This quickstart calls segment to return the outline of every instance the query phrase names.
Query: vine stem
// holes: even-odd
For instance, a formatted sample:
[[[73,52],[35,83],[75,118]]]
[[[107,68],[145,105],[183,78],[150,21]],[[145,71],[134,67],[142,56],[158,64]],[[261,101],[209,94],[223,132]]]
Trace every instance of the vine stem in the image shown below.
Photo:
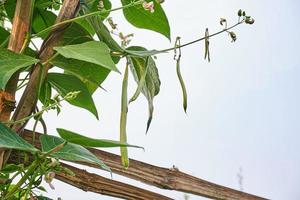
[[[69,100],[75,98],[76,98],[76,97],[79,92],[75,91],[76,92],[71,92],[69,93],[61,99],[58,101],[43,108],[39,111],[33,114],[21,119],[15,121],[1,122],[7,125],[20,124],[21,124],[26,121],[34,117],[40,116],[41,115],[46,111],[47,111],[53,107],[56,106],[58,106],[60,103],[61,102],[65,100]]]
[[[206,39],[204,38],[207,38],[207,37],[203,36],[205,37],[202,37],[193,41],[180,45],[178,45],[174,47],[161,50],[157,51],[159,52],[153,55],[155,55],[161,53],[167,52],[173,50],[185,47],[201,41]],[[241,24],[244,23],[244,20],[243,20],[229,27],[215,33],[208,36],[208,37],[209,38],[213,37],[222,33],[225,32],[230,31],[228,30],[232,29]]]
[[[76,21],[76,20],[83,19],[87,17],[91,17],[92,16],[104,14],[115,11],[120,10],[131,7],[135,6],[140,5],[145,1],[141,0],[138,0],[140,1],[132,2],[130,3],[124,6],[123,6],[108,10],[104,10],[92,12],[87,14],[70,19],[57,23],[37,33],[32,35],[31,38],[37,37],[53,29],[65,24]]]

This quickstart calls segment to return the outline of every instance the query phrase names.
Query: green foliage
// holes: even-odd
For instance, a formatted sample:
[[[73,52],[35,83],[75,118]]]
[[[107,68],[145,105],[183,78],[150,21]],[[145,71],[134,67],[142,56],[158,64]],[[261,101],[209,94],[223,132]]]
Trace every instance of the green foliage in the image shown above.
[[[103,148],[114,147],[130,147],[143,148],[135,145],[131,145],[126,143],[124,143],[117,141],[102,139],[96,139],[87,137],[74,132],[59,128],[58,127],[57,131],[61,137],[62,138],[69,142],[80,145],[86,147],[99,147]]]
[[[9,20],[12,21],[12,20],[14,16],[16,4],[16,0],[7,0],[9,1],[5,1],[4,6],[5,11]]]
[[[39,99],[43,104],[44,105],[46,106],[50,104],[50,101],[52,93],[51,86],[49,82],[48,81],[44,81],[44,83],[42,85],[40,89],[39,98]]]
[[[2,27],[0,25],[0,44],[2,44],[2,42],[3,42],[7,39],[10,34],[9,32]]]
[[[104,80],[106,79],[110,72],[110,70],[99,65],[94,64],[89,62],[82,61],[74,59],[69,59],[65,58],[62,56],[56,56],[50,63],[65,70],[66,73],[71,74],[75,76],[81,80],[86,85],[88,89],[91,94],[98,88],[96,87],[100,87]]]
[[[10,78],[15,72],[21,69],[31,65],[38,62],[40,60],[31,57],[19,54],[13,53],[13,52],[3,48],[0,48],[0,89],[3,89]]]
[[[59,92],[62,96],[66,96],[69,92],[76,91],[80,91],[80,92],[77,97],[77,98],[71,100],[67,100],[70,104],[83,108],[89,111],[94,114],[97,119],[98,119],[98,113],[95,105],[91,95],[88,90],[88,89],[84,83],[79,79],[75,76],[66,74],[54,73],[49,73],[47,76],[47,80],[53,88]]]
[[[151,30],[159,33],[171,40],[170,33],[170,28],[168,20],[164,11],[160,4],[155,1],[153,1],[154,5],[154,13],[152,13],[146,10],[141,6],[139,5],[134,7],[126,8],[123,11],[124,15],[128,22],[129,22],[136,27]],[[122,4],[125,5],[131,3],[131,0],[121,0]],[[150,2],[149,0],[147,1]]]
[[[79,60],[96,64],[111,70],[119,72],[111,58],[110,53],[110,51],[108,47],[105,43],[98,41],[90,41],[92,42],[87,42],[80,44],[63,46],[54,48],[56,51],[62,55],[67,58],[71,58]]]
[[[81,43],[92,41],[93,39],[89,32],[83,28],[83,27],[76,23],[72,23],[65,31],[63,37],[62,45],[80,44]]]
[[[53,157],[69,161],[73,161],[90,163],[98,165],[105,170],[111,172],[110,168],[108,167],[100,160],[93,154],[85,148],[79,145],[70,143],[66,143],[61,149],[50,155]],[[65,140],[64,139],[53,136],[47,135],[42,135],[41,137],[40,135],[40,140],[43,152],[48,152],[60,145],[64,144]]]
[[[141,0],[120,0],[123,6],[118,8],[112,8],[110,0],[103,0],[103,6],[97,0],[80,0],[80,9],[77,17],[54,25],[57,17],[54,11],[61,8],[62,0],[35,0],[30,30],[24,43],[24,51],[19,54],[14,53],[6,49],[11,30],[3,25],[13,20],[16,4],[16,0],[6,0],[1,3],[0,8],[0,89],[4,89],[8,81],[15,72],[26,71],[30,76],[31,66],[38,63],[43,67],[48,64],[63,69],[64,73],[47,73],[46,78],[39,88],[39,99],[43,105],[36,113],[14,121],[5,122],[6,125],[21,124],[33,118],[38,121],[47,110],[56,109],[58,114],[62,106],[60,102],[64,100],[75,106],[88,110],[98,119],[98,113],[92,95],[108,76],[111,71],[119,72],[116,65],[122,58],[127,60],[122,85],[120,127],[120,141],[92,138],[63,129],[57,129],[61,138],[44,134],[40,138],[42,152],[34,147],[5,125],[0,122],[0,148],[6,148],[24,151],[19,155],[24,161],[22,165],[6,164],[0,172],[0,181],[5,180],[0,186],[0,194],[7,199],[28,199],[30,194],[34,194],[33,189],[46,190],[40,187],[42,179],[53,172],[65,172],[73,175],[68,169],[63,168],[55,158],[70,161],[89,163],[95,164],[110,172],[110,170],[103,162],[84,147],[97,147],[101,148],[114,147],[120,147],[123,167],[129,167],[128,147],[141,147],[127,143],[127,134],[126,130],[128,106],[128,90],[129,67],[137,85],[136,89],[129,102],[135,101],[141,93],[145,96],[148,102],[149,117],[147,122],[146,133],[149,128],[153,117],[154,103],[154,97],[159,94],[161,84],[157,67],[153,56],[175,50],[176,70],[183,94],[183,105],[186,112],[187,105],[187,93],[180,70],[180,59],[181,55],[180,48],[204,40],[205,52],[204,57],[210,60],[209,49],[209,39],[213,36],[226,31],[234,42],[237,34],[229,30],[242,23],[253,24],[254,20],[251,16],[247,16],[244,10],[238,10],[238,23],[230,27],[227,26],[227,20],[222,18],[220,22],[223,28],[220,32],[210,35],[207,30],[204,37],[183,45],[176,39],[175,47],[162,50],[148,50],[144,47],[134,46],[125,49],[129,42],[119,29],[113,28],[114,23],[109,21],[111,28],[106,27],[107,22],[106,18],[114,11],[121,10],[129,23],[136,27],[157,32],[171,40],[170,28],[168,19],[159,1]],[[42,63],[37,59],[39,55],[39,45],[34,45],[36,36],[43,41],[48,38],[51,31],[61,31],[61,25],[66,28],[60,42],[54,46],[54,55]],[[19,86],[25,86],[29,82],[25,78]],[[52,89],[56,90],[60,94],[52,97]],[[33,196],[38,199],[50,199],[42,196]],[[37,50],[29,49],[29,44],[33,45]],[[19,174],[23,174],[20,181],[16,181]],[[118,35],[121,41],[116,40],[113,35]],[[15,174],[14,180],[10,180],[11,174]],[[178,56],[176,53],[176,49],[180,50]],[[18,183],[12,185],[12,181]]]
[[[33,16],[32,27],[33,33],[37,33],[41,31],[54,24],[56,17],[56,15],[50,11],[38,8],[34,10]],[[47,34],[44,34],[40,36],[44,39],[46,38]]]
[[[16,133],[2,123],[0,121],[0,148],[6,148],[20,150],[30,152],[36,152],[39,150],[37,149],[23,139]]]
[[[154,107],[153,104],[153,100],[155,96],[159,93],[160,89],[160,81],[157,67],[153,58],[149,57],[148,63],[147,61],[146,63],[147,59],[148,58],[140,57],[129,56],[128,59],[130,66],[132,72],[134,76],[136,82],[140,85],[141,80],[143,85],[141,92],[142,91],[148,102],[149,117],[148,119],[146,131],[147,132],[150,126],[152,120]],[[133,47],[129,47],[128,50],[133,51],[140,51],[144,52],[148,50],[144,49],[146,48],[134,46]],[[143,80],[144,75],[145,79]]]

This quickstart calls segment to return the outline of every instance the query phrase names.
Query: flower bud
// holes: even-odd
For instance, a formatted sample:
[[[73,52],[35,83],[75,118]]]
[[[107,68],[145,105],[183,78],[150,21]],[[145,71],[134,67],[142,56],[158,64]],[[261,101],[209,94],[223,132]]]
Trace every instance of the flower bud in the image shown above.
[[[154,4],[151,0],[151,2],[147,2],[145,1],[142,5],[144,9],[151,12],[152,13],[154,13]]]
[[[236,34],[233,32],[229,32],[229,34],[232,40],[232,42],[235,42],[237,38]]]
[[[238,11],[238,16],[241,17],[243,12],[240,8]]]
[[[105,8],[104,4],[105,3],[101,0],[99,1],[97,6],[99,10],[101,10]]]
[[[47,181],[45,182],[49,184],[50,188],[54,190],[55,188],[52,183],[51,183],[55,176],[55,172],[49,171],[51,172],[46,173],[44,177],[44,180]]]
[[[249,25],[254,24],[255,20],[249,16],[246,16],[245,21],[246,24],[251,24]]]
[[[59,165],[60,164],[58,160],[54,158],[51,158],[51,161],[48,165],[48,167],[53,168]]]
[[[225,22],[226,25],[227,21],[225,18],[220,18],[220,25],[222,25],[223,26]]]

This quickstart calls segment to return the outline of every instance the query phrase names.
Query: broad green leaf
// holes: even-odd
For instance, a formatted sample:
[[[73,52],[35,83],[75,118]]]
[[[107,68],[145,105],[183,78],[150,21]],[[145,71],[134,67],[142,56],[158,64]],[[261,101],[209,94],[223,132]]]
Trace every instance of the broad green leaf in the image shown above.
[[[71,104],[85,109],[89,111],[95,115],[98,120],[98,113],[91,95],[88,90],[86,86],[81,80],[76,77],[72,75],[57,73],[49,73],[47,76],[47,80],[55,90],[56,90],[63,96],[67,95],[69,92],[76,91],[80,91],[80,92],[76,98],[68,101]]]
[[[10,21],[12,21],[12,20],[14,16],[16,4],[16,0],[6,0],[8,1],[4,1],[4,8]]]
[[[107,77],[110,72],[108,69],[95,64],[82,61],[74,59],[68,59],[64,57],[60,56],[56,56],[51,62],[52,65],[59,67],[65,70],[66,73],[74,75],[80,79],[81,81],[85,83],[88,89],[91,94],[97,89]]]
[[[40,151],[37,149],[19,136],[19,135],[9,128],[2,123],[0,121],[0,147],[3,148],[13,149],[25,151],[34,153],[35,152]]]
[[[108,47],[105,43],[98,41],[89,41],[91,42],[87,42],[80,44],[63,46],[54,48],[56,51],[62,55],[67,58],[71,58],[79,60],[96,64],[104,67],[111,70],[119,72],[111,58],[110,53],[110,51]]]
[[[47,106],[49,105],[52,93],[51,86],[49,82],[48,81],[44,81],[40,89],[39,95],[39,99],[43,104],[43,105]]]
[[[9,37],[10,33],[2,27],[0,27],[0,44],[3,42]]]
[[[134,94],[129,101],[129,103],[130,103],[136,100],[140,94],[145,84],[147,73],[149,66],[149,57],[147,57],[146,60],[145,65],[146,67],[144,72],[140,78],[139,83],[138,81],[138,86]]]
[[[59,0],[35,0],[35,8],[52,10],[55,9],[53,10],[58,10],[61,5],[61,1]]]
[[[48,27],[53,25],[56,19],[56,15],[50,11],[42,9],[36,8],[34,11],[33,15],[33,19],[32,24],[33,33],[37,33],[47,28]],[[48,34],[47,32],[40,37],[44,39]]]
[[[110,49],[114,51],[123,52],[123,48],[113,39],[110,32],[106,26],[104,24],[102,20],[105,19],[101,16],[91,16],[86,18],[85,18],[88,22],[95,32],[99,40],[104,42]],[[85,2],[89,2],[91,3],[83,4],[82,9],[83,14],[88,14],[92,12],[93,10],[93,6],[96,1],[93,0],[91,1],[86,0]],[[105,6],[105,2],[104,0],[104,4]]]
[[[19,70],[26,67],[38,62],[40,60],[31,57],[19,54],[17,54],[13,52],[3,48],[0,48],[0,89],[3,89],[5,86],[7,82],[14,73]]]
[[[51,0],[35,0],[35,7],[41,9],[46,9],[50,7],[53,3],[53,1]]]
[[[136,82],[139,84],[142,80],[143,82],[143,77],[146,72],[146,75],[143,88],[142,87],[142,92],[147,99],[148,101],[149,118],[148,119],[146,132],[147,132],[150,126],[152,119],[154,107],[153,106],[153,100],[155,96],[159,93],[160,87],[160,81],[158,71],[154,60],[150,56],[148,62],[146,62],[147,58],[133,57],[129,56],[128,58],[131,69],[132,72]],[[145,49],[146,48],[133,46],[134,47],[129,47],[128,50],[139,51],[148,51]]]
[[[83,4],[82,5],[83,9],[87,9],[90,12],[100,11],[99,10],[98,4],[99,6],[99,1],[95,0],[83,0],[81,1],[85,3]],[[92,35],[96,34],[94,29],[87,19],[79,19],[81,20],[76,20],[76,23],[80,24],[83,28],[84,28]],[[110,10],[112,6],[110,1],[108,0],[103,0],[104,9],[106,10]],[[106,12],[108,13],[105,13],[98,17],[102,20],[104,20],[110,13]]]
[[[95,31],[88,21],[85,19],[81,19],[74,21],[83,28],[91,35],[93,35],[91,36],[95,35]]]
[[[67,45],[84,43],[85,42],[92,41],[93,39],[89,32],[87,31],[78,24],[76,23],[72,23],[65,31],[63,37],[62,45]]]
[[[1,173],[12,173],[17,171],[21,171],[22,170],[24,166],[21,166],[24,164],[15,165],[17,164],[7,164],[3,167],[4,168],[0,170]]]
[[[100,160],[93,154],[85,148],[79,145],[70,143],[67,143],[65,146],[58,151],[50,155],[51,156],[56,158],[65,160],[70,161],[74,161],[90,163],[99,165],[99,166],[108,171],[111,171],[109,167],[108,167]],[[57,137],[49,135],[42,135],[41,134],[40,139],[42,150],[43,152],[47,152],[64,143],[65,141],[64,139]]]
[[[121,105],[120,127],[120,142],[125,143],[127,142],[127,135],[126,131],[127,117],[128,106],[127,97],[128,79],[128,65],[127,63],[125,70],[122,86]],[[126,168],[130,167],[129,166],[128,150],[127,147],[122,147],[120,148],[121,154],[121,159],[122,165]]]
[[[36,53],[38,52],[34,50],[29,47],[25,48],[25,51],[22,53],[25,55],[36,58],[38,53]]]
[[[69,142],[80,145],[86,147],[103,147],[101,148],[108,147],[130,147],[143,148],[135,145],[131,145],[126,143],[124,143],[117,141],[102,139],[96,139],[87,137],[74,132],[59,128],[57,128],[57,131],[62,138]]]
[[[151,1],[154,3],[154,13],[150,13],[152,12],[146,10],[140,5],[123,9],[123,13],[128,22],[129,22],[136,27],[139,28],[151,30],[159,33],[163,35],[169,39],[170,41],[170,28],[168,20],[166,15],[163,9],[160,4],[155,1]],[[121,0],[122,4],[126,5],[132,2],[132,0]],[[149,2],[152,0],[146,0]]]

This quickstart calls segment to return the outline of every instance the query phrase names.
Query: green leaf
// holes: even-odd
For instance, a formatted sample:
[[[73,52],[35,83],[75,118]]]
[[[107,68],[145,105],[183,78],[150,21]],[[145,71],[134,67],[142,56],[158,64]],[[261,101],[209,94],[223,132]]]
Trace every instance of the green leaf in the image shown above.
[[[138,86],[142,80],[143,82],[143,75],[144,77],[146,72],[146,75],[142,90],[142,92],[147,99],[148,101],[149,118],[148,119],[146,132],[147,132],[150,126],[152,119],[154,107],[153,106],[153,100],[155,96],[159,93],[160,89],[160,81],[158,71],[155,62],[152,57],[149,57],[149,59],[147,63],[147,58],[135,57],[130,56],[128,57],[131,70],[132,72],[135,79],[135,80],[138,84]],[[132,46],[134,47],[129,47],[128,50],[139,51],[148,51],[144,48],[142,47]]]
[[[140,94],[145,84],[145,82],[147,74],[149,63],[148,65],[149,61],[149,57],[147,57],[146,60],[145,64],[146,68],[143,74],[140,78],[139,83],[138,81],[138,86],[134,94],[130,100],[129,99],[129,103],[130,103],[136,100]]]
[[[105,43],[98,41],[89,41],[91,42],[87,42],[80,44],[63,46],[54,48],[56,51],[62,55],[67,58],[71,58],[79,60],[96,64],[104,67],[111,70],[119,72],[111,58],[109,49]]]
[[[57,131],[62,138],[69,142],[80,145],[86,147],[103,147],[101,148],[108,147],[130,147],[143,148],[138,146],[111,140],[101,139],[96,139],[87,137],[74,132],[59,128],[57,128]]]
[[[0,27],[0,44],[3,42],[9,37],[10,33],[2,27]]]
[[[16,0],[8,0],[4,2],[4,7],[8,17],[11,22],[14,16],[16,4]]]
[[[46,9],[50,7],[53,3],[53,1],[51,0],[35,0],[35,8],[44,9]]]
[[[126,131],[127,117],[128,106],[127,97],[128,79],[128,65],[127,63],[126,67],[123,80],[122,87],[121,106],[120,126],[120,142],[125,143],[127,142],[127,135]],[[126,168],[130,167],[129,166],[128,150],[127,147],[121,147],[120,149],[121,155],[121,159],[122,165]]]
[[[76,23],[72,23],[65,31],[63,37],[62,45],[67,45],[84,43],[85,42],[92,41],[93,39],[89,32],[83,28],[78,24]]]
[[[89,10],[89,12],[92,12],[99,11],[98,4],[99,6],[99,1],[93,0],[85,0],[85,4],[82,4],[82,8],[83,7],[87,6],[87,8],[83,8]],[[76,23],[80,24],[83,27],[92,35],[96,34],[94,29],[87,19],[79,19],[81,20],[76,20]],[[106,10],[110,10],[112,7],[111,2],[108,0],[103,0],[104,9]],[[103,14],[99,15],[101,16],[96,16],[98,17],[102,20],[104,20],[110,13],[108,12]]]
[[[170,41],[170,28],[168,20],[166,15],[163,9],[160,4],[155,1],[151,1],[154,3],[154,8],[155,12],[153,13],[144,9],[141,5],[136,6],[123,9],[123,13],[128,22],[129,22],[136,27],[139,28],[151,30],[159,33],[163,35],[169,39]],[[132,2],[132,0],[121,0],[123,6],[128,4]],[[150,2],[150,0],[146,1]]]
[[[48,27],[53,25],[55,21],[57,16],[53,13],[52,12],[47,10],[41,9],[36,8],[34,11],[33,15],[33,19],[32,24],[33,33],[37,33],[47,28]],[[41,38],[47,38],[45,37],[49,34],[48,33],[44,33],[46,34],[41,35]]]
[[[86,19],[94,30],[99,40],[104,42],[111,50],[119,52],[123,52],[124,50],[112,37],[110,32],[103,22],[101,16],[89,16],[91,17],[87,17]],[[87,6],[83,6],[82,9],[82,10],[84,14],[88,14],[92,12],[90,10]]]
[[[89,111],[95,115],[98,120],[98,113],[93,100],[86,86],[81,80],[76,77],[72,75],[57,73],[49,73],[47,76],[47,80],[55,90],[56,90],[63,96],[67,95],[69,92],[76,91],[80,91],[80,92],[76,98],[72,100],[68,100],[69,103],[76,106],[83,108]]]
[[[39,96],[39,100],[44,104],[42,105],[48,106],[50,102],[52,93],[51,86],[49,82],[48,81],[44,81],[40,89]]]
[[[19,54],[17,54],[13,52],[3,48],[0,48],[0,89],[3,89],[10,78],[15,72],[21,69],[38,62],[40,60],[31,57]]]
[[[24,166],[22,166],[22,164],[17,165],[15,164],[6,164],[0,172],[3,173],[12,173],[17,171],[21,171],[22,170]]]
[[[9,128],[2,123],[0,121],[0,147],[3,148],[13,149],[25,151],[34,153],[35,152],[40,151],[37,149],[19,136],[19,135]]]
[[[91,94],[95,91],[97,87],[100,87],[103,82],[107,77],[110,72],[108,69],[95,64],[78,60],[74,59],[68,59],[61,56],[58,56],[51,60],[51,64],[55,66],[59,67],[65,70],[66,73],[74,75],[80,79],[83,83],[85,83],[88,89]]]
[[[83,28],[91,35],[95,35],[95,31],[94,29],[89,23],[86,19],[81,19],[74,21],[81,26]]]
[[[70,161],[74,161],[90,163],[99,165],[99,166],[108,171],[111,172],[110,168],[108,167],[100,160],[93,154],[85,148],[79,145],[70,143],[67,143],[65,146],[58,151],[50,155],[51,156],[56,158],[65,160]],[[64,143],[65,141],[64,139],[49,135],[40,135],[40,140],[43,152],[47,152]]]

